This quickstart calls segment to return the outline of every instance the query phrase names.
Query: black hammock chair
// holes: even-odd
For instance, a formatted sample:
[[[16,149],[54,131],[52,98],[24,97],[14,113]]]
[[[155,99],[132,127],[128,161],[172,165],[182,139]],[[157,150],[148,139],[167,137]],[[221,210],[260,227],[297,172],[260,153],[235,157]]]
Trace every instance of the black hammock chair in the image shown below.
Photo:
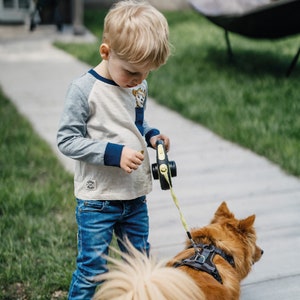
[[[300,0],[277,0],[257,6],[251,6],[251,1],[240,1],[240,4],[235,6],[234,2],[230,2],[218,0],[189,0],[189,2],[196,11],[204,16],[213,23],[221,27],[225,30],[225,36],[229,58],[232,59],[232,51],[229,39],[228,32],[236,33],[247,37],[261,39],[276,39],[300,33]],[[300,46],[297,52],[289,66],[286,74],[288,77],[296,65],[300,54]]]

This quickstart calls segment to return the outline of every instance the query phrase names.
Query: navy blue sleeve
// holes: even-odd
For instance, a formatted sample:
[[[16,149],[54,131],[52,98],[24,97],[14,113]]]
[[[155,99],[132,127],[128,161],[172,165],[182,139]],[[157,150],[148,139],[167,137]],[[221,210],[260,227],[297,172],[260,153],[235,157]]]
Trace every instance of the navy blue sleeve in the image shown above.
[[[157,135],[160,134],[160,131],[157,129],[154,128],[150,130],[146,133],[145,138],[147,145],[147,146],[152,148],[152,145],[150,144],[150,140],[152,137]]]
[[[104,159],[104,164],[108,166],[115,166],[120,167],[120,164],[121,156],[124,145],[116,144],[112,143],[108,143],[105,150]]]

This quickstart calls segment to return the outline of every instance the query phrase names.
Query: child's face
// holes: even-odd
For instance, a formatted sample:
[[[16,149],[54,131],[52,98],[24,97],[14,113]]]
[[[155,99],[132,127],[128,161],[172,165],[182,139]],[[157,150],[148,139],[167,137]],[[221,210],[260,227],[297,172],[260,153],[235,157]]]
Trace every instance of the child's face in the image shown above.
[[[115,55],[111,53],[107,61],[107,72],[110,77],[109,79],[113,80],[118,85],[123,88],[131,88],[141,83],[145,79],[146,79],[148,75],[151,70],[151,68],[145,64],[146,65],[141,65],[131,64],[125,61],[120,59]]]

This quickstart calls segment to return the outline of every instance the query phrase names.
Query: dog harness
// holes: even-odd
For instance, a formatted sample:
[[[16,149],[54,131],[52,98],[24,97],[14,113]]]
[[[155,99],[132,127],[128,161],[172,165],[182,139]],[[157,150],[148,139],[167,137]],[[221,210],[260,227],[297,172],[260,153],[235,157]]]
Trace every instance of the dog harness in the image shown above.
[[[222,279],[214,263],[213,264],[213,259],[216,254],[221,256],[223,258],[233,267],[235,267],[234,260],[232,256],[228,255],[222,250],[218,248],[211,244],[203,244],[199,243],[196,244],[198,251],[195,251],[195,253],[191,258],[184,259],[180,262],[175,263],[173,266],[176,268],[182,266],[186,266],[190,267],[194,269],[203,271],[209,274],[215,278],[219,283],[223,284]],[[188,247],[192,248],[193,246]]]

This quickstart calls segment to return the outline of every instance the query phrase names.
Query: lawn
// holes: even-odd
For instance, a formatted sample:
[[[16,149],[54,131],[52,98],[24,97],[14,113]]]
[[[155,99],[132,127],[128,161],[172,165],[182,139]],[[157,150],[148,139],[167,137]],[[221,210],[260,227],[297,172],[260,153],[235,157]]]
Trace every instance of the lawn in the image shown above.
[[[1,238],[0,249],[0,299],[14,300],[41,299],[62,299],[68,289],[71,273],[75,265],[76,245],[76,228],[74,215],[73,186],[72,176],[65,171],[48,145],[34,131],[29,122],[19,115],[15,108],[0,91],[0,201],[0,234]]]
[[[299,46],[299,35],[279,40],[253,40],[233,34],[230,35],[234,56],[234,62],[230,63],[227,56],[223,30],[214,25],[194,11],[182,11],[165,13],[169,23],[171,40],[174,47],[173,54],[166,65],[151,74],[148,79],[150,95],[158,102],[180,113],[187,118],[205,126],[226,139],[246,147],[278,164],[288,173],[300,176],[300,103],[299,99],[300,95],[300,62],[288,79],[285,75],[286,71]],[[55,45],[93,66],[99,63],[98,47],[100,42],[105,11],[86,11],[85,25],[99,38],[99,43],[94,45],[60,44]]]

